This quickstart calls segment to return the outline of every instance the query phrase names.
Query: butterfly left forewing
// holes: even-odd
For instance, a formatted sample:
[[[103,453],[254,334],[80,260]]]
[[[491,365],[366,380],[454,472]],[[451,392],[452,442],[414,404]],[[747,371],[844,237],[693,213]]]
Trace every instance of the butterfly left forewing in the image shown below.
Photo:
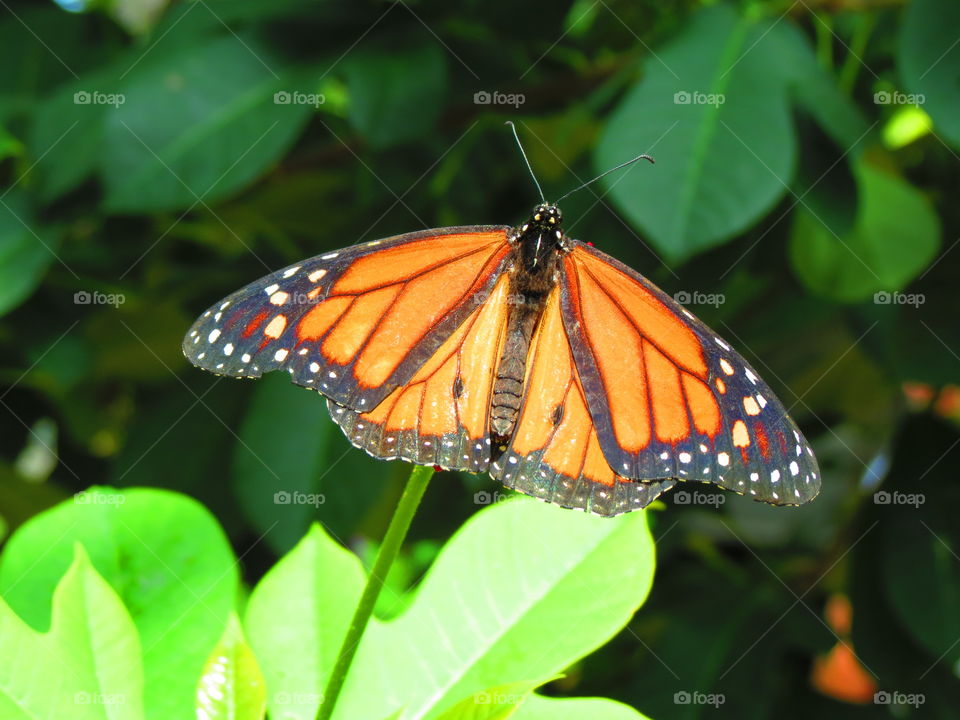
[[[808,444],[777,398],[740,355],[689,312],[630,268],[582,243],[565,256],[561,283],[563,319],[603,452],[613,468],[627,478],[670,478],[711,482],[766,502],[794,506],[815,498],[820,486],[819,470]]]
[[[237,377],[256,377],[276,369],[288,370],[294,383],[319,391],[341,405],[362,409],[375,407],[398,386],[408,381],[476,307],[477,298],[487,294],[500,276],[509,248],[506,227],[472,225],[406,234],[321,255],[272,274],[236,292],[205,312],[189,331],[182,346],[185,354],[195,365],[219,374]]]
[[[561,318],[559,289],[555,289],[548,297],[539,323],[528,352],[524,394],[515,430],[503,452],[491,465],[490,473],[508,487],[553,503],[608,516],[643,508],[675,483],[670,480],[659,482],[637,482],[618,475],[612,470],[601,449],[596,429],[587,408],[584,390],[575,366],[570,344]]]

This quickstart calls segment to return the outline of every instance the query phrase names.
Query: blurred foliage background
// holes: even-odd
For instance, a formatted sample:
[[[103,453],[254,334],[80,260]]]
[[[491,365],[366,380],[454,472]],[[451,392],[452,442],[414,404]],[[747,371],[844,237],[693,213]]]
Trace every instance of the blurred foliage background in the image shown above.
[[[369,557],[409,468],[351,451],[317,397],[276,376],[253,383],[217,379],[188,367],[178,347],[193,317],[218,298],[277,267],[344,245],[430,226],[520,222],[538,198],[503,122],[514,119],[549,198],[642,151],[657,159],[611,176],[564,202],[567,231],[622,259],[682,299],[765,374],[815,446],[825,478],[822,496],[803,509],[773,509],[729,494],[718,508],[676,502],[653,514],[659,568],[651,598],[624,633],[547,689],[550,694],[603,695],[628,702],[653,718],[955,717],[960,669],[960,530],[957,525],[960,422],[960,328],[956,290],[960,281],[960,6],[953,0],[811,0],[727,3],[584,0],[561,3],[292,0],[64,0],[61,4],[7,0],[0,11],[0,522],[4,536],[41,510],[93,484],[168,487],[195,496],[219,516],[252,583],[319,518],[334,535]],[[414,583],[443,541],[497,489],[487,478],[445,473],[432,484],[394,584]],[[319,508],[271,502],[282,491],[325,494]],[[723,693],[724,705],[684,704],[678,693]],[[923,694],[921,707],[897,704],[897,694]]]

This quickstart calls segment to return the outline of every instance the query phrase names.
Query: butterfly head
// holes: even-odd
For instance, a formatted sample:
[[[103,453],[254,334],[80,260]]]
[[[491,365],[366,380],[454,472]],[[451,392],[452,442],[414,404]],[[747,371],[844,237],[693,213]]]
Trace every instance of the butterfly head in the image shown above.
[[[549,231],[559,230],[562,219],[562,214],[559,207],[555,204],[547,203],[541,203],[535,207],[527,224],[529,227]]]
[[[523,264],[528,272],[544,271],[548,272],[558,251],[564,247],[564,234],[561,228],[562,214],[558,206],[550,203],[541,203],[534,208],[528,220],[516,230],[516,238]]]

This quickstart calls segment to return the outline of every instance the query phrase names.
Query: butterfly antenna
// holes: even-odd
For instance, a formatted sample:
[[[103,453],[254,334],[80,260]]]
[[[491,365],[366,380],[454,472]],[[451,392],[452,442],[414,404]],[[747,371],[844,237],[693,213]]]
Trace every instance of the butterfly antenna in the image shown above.
[[[650,155],[642,154],[634,158],[618,165],[606,171],[568,192],[556,201],[559,202],[571,194],[584,188],[595,182],[605,176],[615,171],[630,165],[642,159],[647,160],[652,164],[656,163]]]
[[[518,135],[515,125],[512,121],[506,121],[505,124],[510,126],[522,156],[527,166],[529,172],[539,192],[542,202],[547,203],[541,187],[533,171]]]

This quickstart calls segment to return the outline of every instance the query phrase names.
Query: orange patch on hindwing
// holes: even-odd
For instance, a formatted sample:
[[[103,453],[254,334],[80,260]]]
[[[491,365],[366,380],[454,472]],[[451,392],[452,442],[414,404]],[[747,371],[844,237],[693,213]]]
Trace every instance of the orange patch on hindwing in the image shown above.
[[[486,302],[478,307],[418,370],[406,385],[396,389],[375,408],[360,416],[364,421],[384,426],[386,432],[415,429],[421,436],[439,437],[456,433],[462,429],[472,441],[486,439],[489,421],[489,406],[496,363],[499,358],[506,325],[508,278],[504,276],[500,279]],[[459,396],[454,392],[459,379]]]

